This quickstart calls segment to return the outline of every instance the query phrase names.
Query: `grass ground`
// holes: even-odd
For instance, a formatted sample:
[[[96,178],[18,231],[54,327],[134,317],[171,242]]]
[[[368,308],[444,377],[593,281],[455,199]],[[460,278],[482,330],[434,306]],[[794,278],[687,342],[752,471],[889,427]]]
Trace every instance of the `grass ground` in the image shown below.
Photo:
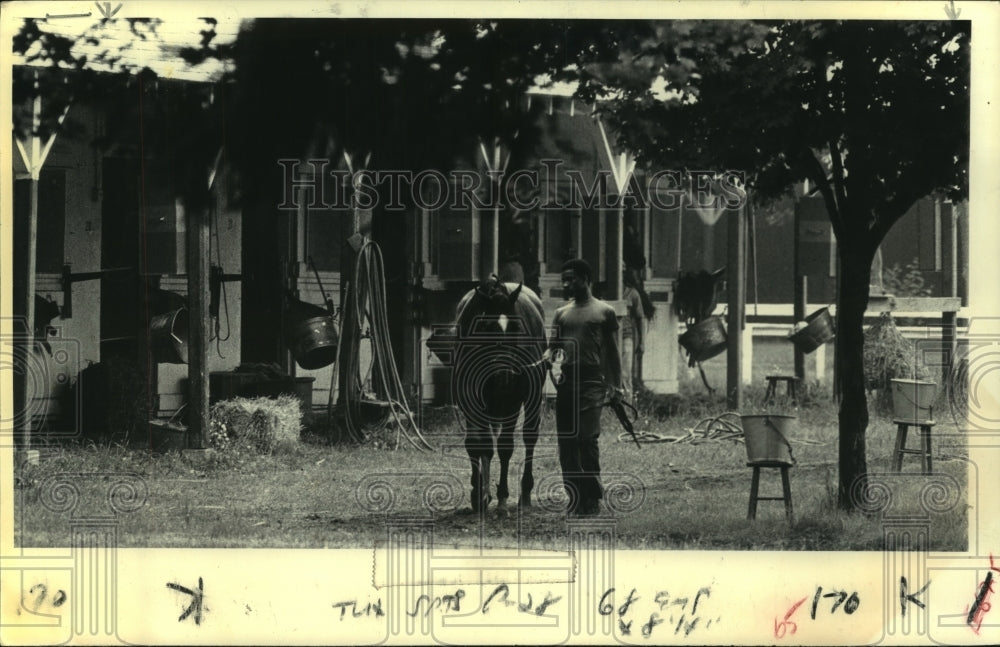
[[[76,515],[107,514],[106,492],[118,473],[136,473],[145,483],[148,502],[137,511],[119,515],[118,538],[122,547],[362,547],[386,536],[386,521],[397,515],[428,515],[427,500],[434,509],[434,537],[438,545],[469,545],[481,541],[488,547],[544,548],[566,534],[566,516],[556,508],[561,504],[552,407],[546,407],[535,464],[536,505],[503,519],[491,514],[481,520],[467,510],[469,470],[458,425],[448,409],[425,410],[425,428],[438,451],[418,452],[404,443],[396,450],[330,445],[313,436],[268,455],[220,455],[200,465],[175,452],[160,454],[114,446],[62,446],[44,450],[40,465],[20,467],[16,475],[16,538],[21,546],[66,546],[70,539],[69,515],[42,505],[48,480],[59,474],[84,474],[73,479],[82,496]],[[761,502],[756,522],[746,521],[750,474],[743,444],[732,441],[634,444],[620,440],[618,422],[606,412],[600,444],[605,485],[617,504],[616,535],[619,547],[645,549],[881,550],[883,529],[881,514],[847,514],[836,509],[836,410],[828,395],[812,392],[794,412],[799,418],[791,441],[798,464],[790,472],[796,518],[786,524],[781,502]],[[931,551],[963,551],[967,544],[965,448],[945,421],[935,429],[934,477],[919,474],[918,458],[907,457],[903,477],[878,477],[888,471],[896,431],[889,418],[873,415],[867,437],[868,466],[875,480],[892,488],[892,515],[929,519]],[[675,436],[724,411],[723,403],[701,390],[683,394],[667,407],[658,399],[642,401],[636,430]],[[928,497],[928,484],[943,478],[954,484],[956,504],[931,506],[939,512],[927,512],[921,502]],[[523,447],[517,447],[512,463],[511,505],[518,497]],[[760,494],[781,490],[777,473],[764,472]],[[748,402],[760,401],[760,390],[749,389]],[[494,458],[494,484],[500,470]]]

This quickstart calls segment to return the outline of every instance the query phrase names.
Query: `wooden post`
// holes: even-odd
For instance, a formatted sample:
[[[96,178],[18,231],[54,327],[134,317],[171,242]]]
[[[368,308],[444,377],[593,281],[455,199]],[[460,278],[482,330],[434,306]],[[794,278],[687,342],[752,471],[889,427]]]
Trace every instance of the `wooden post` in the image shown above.
[[[200,204],[201,200],[193,200],[190,205],[185,204],[188,311],[189,323],[188,362],[189,395],[188,400],[188,447],[192,449],[205,449],[208,445],[209,423],[209,386],[208,355],[210,332],[209,285],[210,242],[209,211]]]
[[[942,369],[943,373],[941,380],[943,382],[948,379],[953,366],[955,350],[955,344],[957,328],[957,313],[954,311],[944,311],[942,314],[942,327],[941,334],[942,344],[945,354],[945,364]]]
[[[24,295],[24,309],[26,321],[24,356],[25,363],[23,379],[25,385],[19,390],[20,402],[15,402],[15,415],[19,412],[24,412],[20,441],[14,445],[30,451],[32,431],[31,401],[32,395],[29,391],[29,383],[31,379],[31,364],[34,351],[34,307],[36,263],[38,205],[38,187],[41,168],[32,168],[30,183],[30,210],[26,257],[26,287]]]
[[[488,269],[493,273],[499,273],[501,263],[499,255],[500,248],[499,244],[500,232],[500,206],[498,201],[493,208],[491,227],[491,249],[490,258],[488,262],[492,267]],[[494,156],[492,162],[488,167],[488,170],[495,171],[500,169],[501,165],[501,148],[498,140],[493,147]]]
[[[742,377],[743,329],[745,300],[745,280],[746,240],[744,210],[744,206],[730,211],[728,221],[728,243],[727,248],[728,256],[727,305],[728,309],[727,388],[727,409],[734,411],[741,411],[743,402]]]
[[[799,206],[797,202],[794,210],[793,241],[793,325],[805,318],[805,309],[807,301],[807,277],[802,274],[801,243],[801,231],[802,224]],[[804,354],[795,346],[793,350],[794,358],[794,375],[800,379],[804,378],[804,367],[805,361]]]
[[[24,308],[26,328],[25,352],[24,385],[19,392],[22,402],[15,402],[16,412],[24,412],[20,445],[26,450],[30,450],[32,431],[31,408],[31,395],[28,388],[30,376],[30,363],[34,345],[33,341],[34,329],[34,303],[36,279],[37,222],[38,216],[38,187],[44,159],[38,134],[41,116],[41,97],[39,93],[39,79],[37,69],[34,73],[34,84],[35,96],[33,100],[31,150],[26,162],[30,173],[30,209],[28,225],[25,276]]]
[[[839,355],[838,351],[839,341],[839,335],[836,335],[833,340],[834,349],[833,382],[833,400],[839,404],[841,399],[840,376],[841,368],[838,361]],[[835,293],[834,298],[838,304],[837,319],[837,326],[839,327],[840,312],[839,308],[841,285],[841,263],[839,251],[839,240],[834,246],[836,259],[835,284]]]
[[[337,440],[349,440],[349,431],[346,425],[347,408],[360,400],[359,386],[351,370],[349,358],[359,352],[360,344],[360,331],[357,325],[357,314],[355,310],[355,293],[357,289],[355,271],[358,255],[365,241],[365,235],[371,233],[371,222],[372,214],[363,214],[358,205],[356,194],[352,194],[351,201],[352,227],[350,236],[344,246],[341,259],[341,337],[335,368],[337,372],[338,394],[337,405],[340,410],[341,416],[338,422],[343,422],[342,428],[330,420],[333,433],[337,436]],[[345,150],[344,157],[353,180],[356,171],[360,171],[367,167],[369,159],[365,159],[365,164],[356,168],[352,158]]]
[[[808,276],[804,275],[800,275],[796,272],[795,292],[793,308],[793,324],[804,320],[806,316],[806,310],[808,299]],[[796,346],[794,348],[794,375],[801,380],[805,378],[805,353]],[[821,376],[817,375],[818,380]]]
[[[610,254],[606,277],[608,289],[607,299],[615,300],[621,300],[623,292],[623,274],[622,270],[623,262],[624,207],[619,194],[619,204],[613,213],[611,233],[607,242]]]
[[[958,257],[958,211],[960,207],[958,203],[953,202],[950,211],[949,226],[950,236],[949,259],[950,278],[948,295],[954,297],[959,296],[958,285],[959,270]]]

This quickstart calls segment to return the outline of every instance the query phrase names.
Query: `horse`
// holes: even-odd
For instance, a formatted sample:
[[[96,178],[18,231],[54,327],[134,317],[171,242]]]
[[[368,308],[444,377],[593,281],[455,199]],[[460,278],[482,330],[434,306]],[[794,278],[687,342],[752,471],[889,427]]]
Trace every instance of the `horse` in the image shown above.
[[[485,512],[490,502],[490,466],[494,451],[494,432],[496,432],[496,451],[500,460],[500,477],[497,487],[497,515],[507,516],[508,470],[514,447],[514,431],[520,412],[524,412],[522,438],[525,448],[525,460],[518,505],[530,506],[534,482],[532,471],[534,450],[538,437],[545,372],[543,357],[546,345],[544,311],[540,297],[521,283],[504,283],[494,274],[463,296],[456,309],[456,339],[451,382],[452,397],[465,421],[465,446],[472,467],[471,500],[473,512]]]

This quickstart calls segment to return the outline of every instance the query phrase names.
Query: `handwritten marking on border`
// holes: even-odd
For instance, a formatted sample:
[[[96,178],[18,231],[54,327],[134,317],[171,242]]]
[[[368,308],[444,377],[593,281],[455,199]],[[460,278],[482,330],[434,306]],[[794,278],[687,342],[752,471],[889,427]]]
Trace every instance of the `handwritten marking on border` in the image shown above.
[[[989,557],[990,563],[990,570],[988,571],[984,580],[980,585],[973,603],[967,610],[966,624],[979,636],[982,623],[986,613],[990,610],[992,605],[989,601],[990,595],[995,592],[993,586],[993,571],[1000,572],[1000,568],[994,564],[993,556],[991,553]]]
[[[99,11],[105,19],[109,19],[113,17],[122,7],[122,3],[118,3],[118,4],[112,11],[110,2],[99,3],[101,2],[94,2]]]
[[[789,619],[809,597],[804,597],[792,605],[786,613],[783,620],[780,624],[776,615],[774,619],[774,636],[779,639],[783,638],[787,632],[793,635],[797,632],[797,624]],[[791,629],[787,629],[790,625]]]
[[[172,583],[167,583],[167,587],[173,590],[192,596],[192,600],[190,604],[182,613],[178,619],[178,622],[182,622],[193,614],[196,625],[200,625],[203,617],[203,606],[204,594],[203,579],[199,577],[197,590],[192,590],[178,584]]]
[[[922,609],[926,608],[925,603],[916,597],[926,592],[932,581],[928,581],[924,586],[914,593],[908,593],[908,584],[905,576],[901,576],[900,581],[900,595],[901,615],[905,617],[908,602],[915,604]]]

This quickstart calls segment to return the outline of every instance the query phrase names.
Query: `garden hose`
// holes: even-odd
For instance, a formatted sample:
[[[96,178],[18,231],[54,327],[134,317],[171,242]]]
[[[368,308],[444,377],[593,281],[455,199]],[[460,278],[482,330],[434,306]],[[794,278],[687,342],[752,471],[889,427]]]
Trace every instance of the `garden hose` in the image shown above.
[[[648,431],[635,431],[637,443],[669,443],[673,444],[686,443],[696,445],[708,442],[718,442],[730,440],[736,442],[744,442],[744,434],[739,413],[731,411],[713,417],[703,418],[694,427],[679,435],[669,435]],[[789,448],[790,455],[791,449],[790,443],[815,446],[823,446],[825,442],[809,439],[794,439],[790,441],[778,432],[784,442]],[[618,442],[629,442],[633,438],[625,432],[618,434]]]
[[[403,437],[415,448],[421,450],[434,450],[432,446],[422,434],[406,401],[404,389],[396,368],[389,334],[386,291],[382,254],[377,244],[367,239],[358,251],[355,265],[353,293],[356,320],[352,322],[344,321],[342,329],[348,325],[356,326],[356,330],[360,331],[366,316],[370,325],[373,356],[389,409],[397,428],[397,447],[399,436]],[[359,401],[347,401],[345,408],[345,421],[349,432],[356,441],[363,442],[365,437],[355,419],[354,412],[360,413],[360,398]],[[351,347],[348,358],[347,375],[355,377],[360,354]]]

